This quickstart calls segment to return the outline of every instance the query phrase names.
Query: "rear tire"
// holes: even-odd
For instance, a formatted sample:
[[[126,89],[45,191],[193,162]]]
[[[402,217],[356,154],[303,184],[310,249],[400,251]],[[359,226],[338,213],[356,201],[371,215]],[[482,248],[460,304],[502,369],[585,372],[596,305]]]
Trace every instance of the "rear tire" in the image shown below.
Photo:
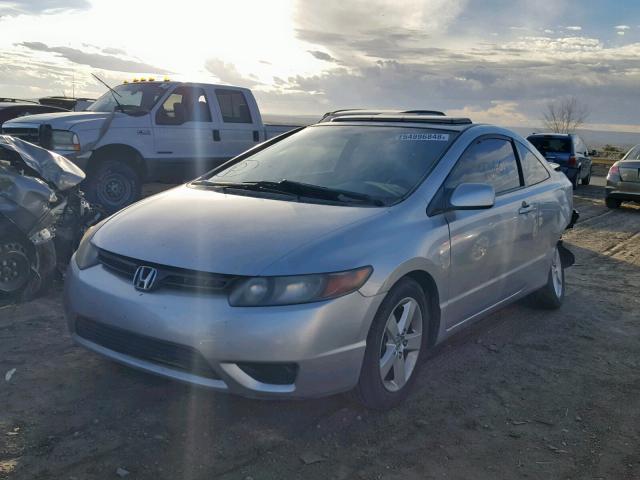
[[[418,283],[409,278],[403,278],[389,292],[376,313],[367,337],[367,344],[359,381],[354,393],[357,400],[369,408],[379,410],[387,410],[394,407],[403,401],[415,381],[417,371],[427,349],[429,328],[429,313],[427,300],[424,292]]]
[[[113,213],[123,208],[136,201],[140,198],[142,184],[142,180],[138,171],[128,164],[117,160],[104,160],[94,170],[90,171],[83,189],[89,201],[100,206],[109,213]]]
[[[607,197],[606,199],[605,197],[605,202],[606,206],[610,209],[616,209],[620,207],[622,202],[619,200],[612,198]]]
[[[581,180],[582,185],[589,185],[591,179],[592,173],[590,170],[588,175],[589,176],[587,176]]]
[[[576,190],[578,187],[580,183],[581,170],[578,170],[575,177],[572,182],[573,190]]]
[[[565,277],[564,270],[558,246],[556,245],[548,275],[547,283],[532,295],[533,304],[539,308],[550,309],[556,309],[560,308],[563,302],[565,294]]]

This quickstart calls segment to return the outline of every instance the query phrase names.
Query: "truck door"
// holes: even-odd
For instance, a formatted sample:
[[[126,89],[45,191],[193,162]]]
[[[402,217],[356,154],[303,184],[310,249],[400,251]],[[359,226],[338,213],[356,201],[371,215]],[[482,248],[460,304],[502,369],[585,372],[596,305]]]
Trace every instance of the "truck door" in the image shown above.
[[[250,105],[244,93],[240,90],[220,88],[216,88],[215,93],[219,108],[222,125],[220,131],[220,141],[222,150],[227,157],[231,158],[254,146],[264,140],[260,118],[253,118],[251,111]]]
[[[159,177],[164,180],[177,181],[192,178],[210,169],[220,155],[213,133],[219,127],[211,114],[210,101],[203,88],[190,86],[178,86],[166,98],[158,108],[155,115],[155,140],[156,158],[153,163]]]

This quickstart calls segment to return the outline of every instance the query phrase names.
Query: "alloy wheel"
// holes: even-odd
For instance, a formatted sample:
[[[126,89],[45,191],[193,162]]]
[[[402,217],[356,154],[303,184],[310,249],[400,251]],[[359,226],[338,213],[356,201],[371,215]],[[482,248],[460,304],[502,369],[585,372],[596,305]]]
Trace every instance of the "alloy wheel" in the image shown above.
[[[558,249],[556,248],[552,261],[551,269],[551,273],[555,294],[559,299],[562,295],[564,286],[563,283],[562,268],[560,254]]]
[[[423,318],[420,306],[414,298],[404,298],[393,308],[392,312],[387,320],[383,334],[379,362],[380,375],[384,386],[388,391],[395,392],[403,388],[413,373],[415,369],[422,345],[423,323]]]

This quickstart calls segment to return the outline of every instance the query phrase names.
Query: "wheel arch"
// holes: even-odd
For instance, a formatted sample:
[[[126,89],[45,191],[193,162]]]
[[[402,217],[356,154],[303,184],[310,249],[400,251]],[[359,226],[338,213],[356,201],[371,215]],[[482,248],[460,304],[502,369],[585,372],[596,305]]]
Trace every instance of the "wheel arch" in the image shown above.
[[[428,336],[429,345],[432,346],[436,343],[440,329],[441,314],[440,305],[439,292],[437,284],[434,278],[426,270],[414,270],[405,274],[402,278],[409,278],[415,281],[419,284],[426,296],[430,315],[429,320],[429,329]]]
[[[88,164],[88,171],[96,169],[101,163],[107,160],[118,160],[131,166],[139,173],[141,178],[145,177],[147,173],[147,167],[144,158],[138,149],[126,144],[112,143],[100,147],[93,151]]]

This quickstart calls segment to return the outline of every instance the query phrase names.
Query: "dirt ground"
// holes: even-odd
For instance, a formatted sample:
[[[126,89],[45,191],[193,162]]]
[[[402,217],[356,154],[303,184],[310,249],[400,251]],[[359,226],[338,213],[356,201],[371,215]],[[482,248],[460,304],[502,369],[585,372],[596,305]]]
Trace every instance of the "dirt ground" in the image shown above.
[[[118,366],[72,344],[65,325],[59,288],[42,300],[0,310],[0,478],[31,479],[246,479],[515,479],[640,479],[640,208],[629,206],[616,211],[607,211],[602,202],[602,187],[592,186],[579,188],[575,202],[582,215],[576,229],[566,234],[566,243],[576,254],[577,264],[567,271],[568,292],[563,308],[552,312],[535,310],[521,302],[492,315],[433,351],[421,370],[414,390],[405,404],[389,413],[369,413],[344,395],[320,400],[291,402],[253,401],[196,389]],[[7,382],[3,375],[16,368]]]

